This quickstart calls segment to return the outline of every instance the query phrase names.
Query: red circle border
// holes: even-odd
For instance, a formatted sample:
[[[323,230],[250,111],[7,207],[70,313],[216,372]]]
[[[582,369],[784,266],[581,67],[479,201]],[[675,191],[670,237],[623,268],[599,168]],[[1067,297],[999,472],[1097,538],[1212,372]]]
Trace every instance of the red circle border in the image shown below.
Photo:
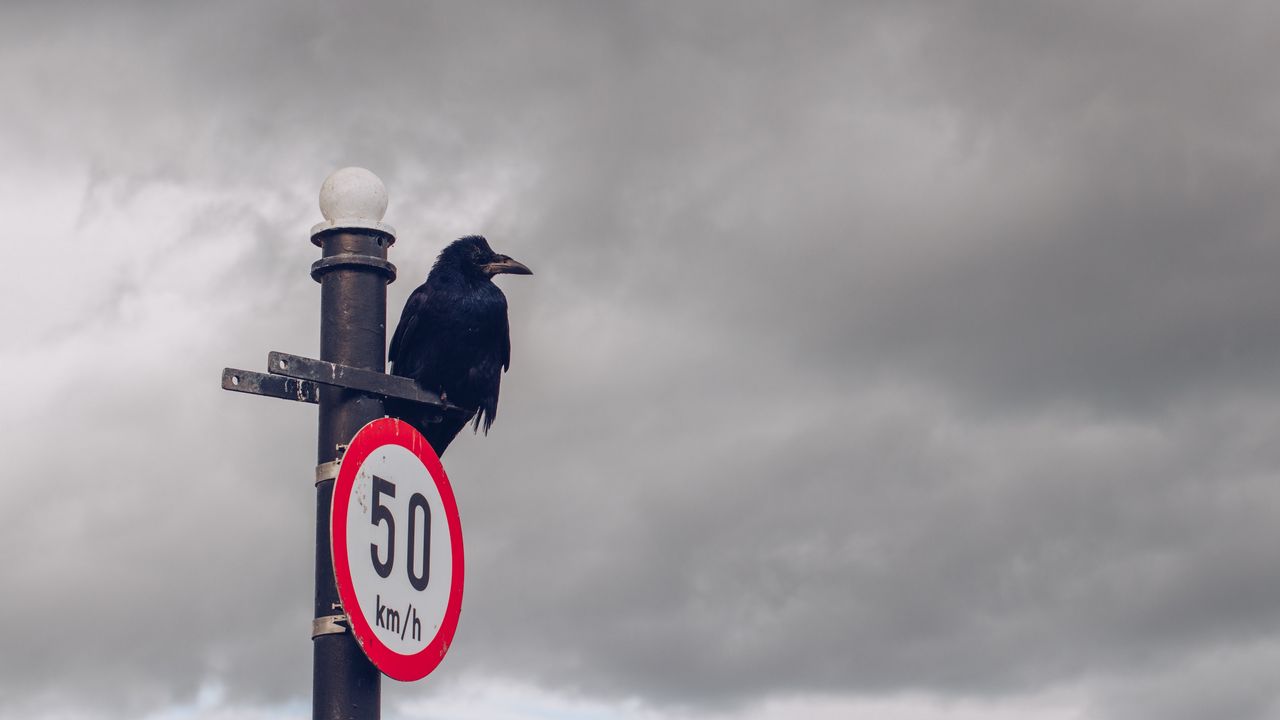
[[[381,672],[396,680],[413,681],[423,678],[439,665],[452,642],[460,614],[464,580],[464,559],[460,518],[452,489],[439,457],[419,431],[399,419],[383,417],[366,424],[352,439],[343,457],[334,485],[330,516],[331,557],[339,596],[348,619],[348,624],[364,653]],[[440,627],[432,641],[421,651],[412,655],[398,654],[379,641],[361,611],[352,580],[349,559],[345,551],[347,539],[347,514],[356,476],[361,465],[378,448],[392,444],[404,447],[421,460],[436,484],[445,512],[450,537],[453,568],[448,602]]]

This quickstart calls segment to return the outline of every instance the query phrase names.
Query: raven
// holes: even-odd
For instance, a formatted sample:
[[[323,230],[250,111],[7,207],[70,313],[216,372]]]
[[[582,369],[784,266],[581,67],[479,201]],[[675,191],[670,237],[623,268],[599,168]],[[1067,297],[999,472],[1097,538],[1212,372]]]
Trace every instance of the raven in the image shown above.
[[[483,426],[486,434],[496,415],[501,374],[510,364],[510,343],[506,296],[490,279],[500,273],[531,275],[529,268],[505,255],[495,253],[483,236],[465,236],[451,243],[440,254],[424,282],[409,297],[392,338],[389,353],[392,374],[414,379],[421,387],[466,410],[464,414],[446,414],[440,422],[424,422],[421,418],[404,417],[421,431],[439,456],[463,427],[474,418],[474,431]],[[389,409],[396,415],[416,415],[412,411],[392,405]]]

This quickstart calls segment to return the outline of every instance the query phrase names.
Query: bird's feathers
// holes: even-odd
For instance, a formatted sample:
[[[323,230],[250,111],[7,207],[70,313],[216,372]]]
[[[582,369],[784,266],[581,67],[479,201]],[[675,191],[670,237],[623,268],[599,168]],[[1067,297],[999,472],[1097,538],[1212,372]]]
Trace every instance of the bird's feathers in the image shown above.
[[[484,237],[472,236],[457,240],[442,251],[424,283],[411,294],[391,340],[389,358],[393,374],[414,378],[424,389],[441,394],[449,403],[474,411],[470,417],[431,424],[437,427],[420,427],[438,454],[468,421],[474,419],[474,428],[488,431],[496,415],[502,373],[510,367],[510,340],[506,297],[489,277],[494,272],[530,274],[526,266],[493,252]]]

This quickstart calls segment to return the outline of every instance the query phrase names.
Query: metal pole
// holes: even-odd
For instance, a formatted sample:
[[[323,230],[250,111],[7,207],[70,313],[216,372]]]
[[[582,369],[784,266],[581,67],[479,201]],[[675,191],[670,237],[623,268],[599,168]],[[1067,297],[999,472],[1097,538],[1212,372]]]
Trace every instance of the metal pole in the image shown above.
[[[312,228],[312,242],[322,248],[322,258],[312,266],[312,277],[321,284],[321,360],[381,372],[385,370],[386,308],[386,284],[394,280],[395,268],[387,260],[387,250],[395,239],[394,229],[380,222],[386,207],[386,191],[375,175],[361,168],[345,168],[330,175],[321,190],[320,205],[326,221]],[[350,632],[319,635],[313,638],[313,717],[317,720],[377,720],[380,715],[380,672],[370,663]],[[361,426],[384,415],[382,398],[323,384],[320,389],[317,462],[321,465],[339,459],[342,450]],[[317,480],[314,618],[322,618],[342,612],[333,573],[329,528],[333,478]]]

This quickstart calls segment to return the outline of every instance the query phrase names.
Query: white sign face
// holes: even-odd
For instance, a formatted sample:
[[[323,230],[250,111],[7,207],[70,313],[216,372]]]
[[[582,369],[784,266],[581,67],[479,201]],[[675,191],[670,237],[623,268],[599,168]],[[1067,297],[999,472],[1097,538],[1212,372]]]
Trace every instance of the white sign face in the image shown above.
[[[335,576],[351,628],[368,656],[384,673],[399,680],[416,680],[434,669],[447,650],[457,623],[462,587],[462,547],[456,504],[438,459],[415,429],[399,420],[387,418],[367,425],[350,443],[335,485],[331,523]]]
[[[448,530],[442,499],[429,472],[414,454],[400,445],[382,445],[365,460],[356,476],[347,516],[347,550],[354,588],[366,620],[382,643],[400,655],[412,655],[422,651],[438,630],[448,604],[451,561]]]

